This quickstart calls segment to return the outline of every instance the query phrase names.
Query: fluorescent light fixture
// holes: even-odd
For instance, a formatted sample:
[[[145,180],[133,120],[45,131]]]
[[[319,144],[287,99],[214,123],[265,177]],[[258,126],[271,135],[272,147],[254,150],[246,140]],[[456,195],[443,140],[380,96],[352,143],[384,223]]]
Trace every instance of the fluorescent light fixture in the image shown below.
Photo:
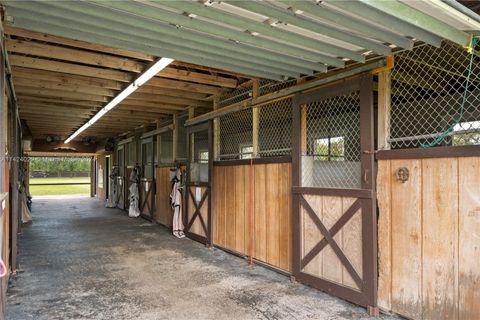
[[[165,58],[161,58],[149,68],[144,72],[136,79],[126,88],[122,91],[105,106],[100,110],[87,122],[65,140],[65,145],[71,141],[81,133],[96,122],[109,111],[115,107],[140,87],[174,61],[173,59]]]

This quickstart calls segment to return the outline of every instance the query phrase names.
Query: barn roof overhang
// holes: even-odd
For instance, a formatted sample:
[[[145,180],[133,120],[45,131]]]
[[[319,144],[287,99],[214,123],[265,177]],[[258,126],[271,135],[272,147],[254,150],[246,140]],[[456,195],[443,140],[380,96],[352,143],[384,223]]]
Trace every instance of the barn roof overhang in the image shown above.
[[[51,134],[66,137],[86,123],[140,73],[144,71],[147,64],[162,57],[175,59],[175,65],[161,72],[144,87],[80,136],[86,139],[91,135],[103,139],[144,127],[153,128],[162,118],[185,112],[193,106],[205,112],[212,108],[214,99],[236,87],[244,85],[255,78],[278,80],[305,78],[312,80],[321,79],[330,71],[365,64],[380,57],[411,49],[415,46],[424,43],[439,47],[444,39],[462,46],[469,46],[472,35],[480,33],[480,17],[466,6],[452,0],[409,1],[405,0],[323,0],[280,0],[246,1],[238,0],[204,1],[139,0],[129,1],[18,1],[8,0],[2,2],[5,7],[4,23],[7,36],[6,48],[9,52],[20,112],[31,128],[35,136]]]
[[[456,2],[447,0],[413,1],[400,0],[306,1],[279,0],[249,1],[235,0],[199,2],[195,1],[144,0],[132,1],[93,1],[6,1],[7,18],[14,26],[31,30],[131,50],[262,78],[277,80],[324,72],[331,68],[344,67],[348,63],[363,62],[371,56],[388,55],[400,50],[412,48],[417,41],[439,46],[443,38],[466,47],[469,43],[471,31],[480,31],[480,18],[474,13]]]

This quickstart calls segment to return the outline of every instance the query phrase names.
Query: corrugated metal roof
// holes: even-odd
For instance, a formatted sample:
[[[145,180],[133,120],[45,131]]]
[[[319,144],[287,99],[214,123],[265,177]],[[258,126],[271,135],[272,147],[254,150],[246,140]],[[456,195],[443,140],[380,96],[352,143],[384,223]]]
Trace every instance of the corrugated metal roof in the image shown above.
[[[438,46],[444,38],[463,46],[469,45],[471,31],[480,31],[480,17],[464,13],[449,0],[412,1],[404,0],[354,0],[348,1],[328,0],[322,1],[304,0],[298,1],[278,0],[252,1],[234,0],[202,2],[161,0],[143,1],[10,1],[6,2],[7,21],[20,28],[141,52],[257,77],[279,80],[322,72],[354,62],[363,62],[369,57],[377,55],[387,55],[399,50],[410,49],[419,41]]]

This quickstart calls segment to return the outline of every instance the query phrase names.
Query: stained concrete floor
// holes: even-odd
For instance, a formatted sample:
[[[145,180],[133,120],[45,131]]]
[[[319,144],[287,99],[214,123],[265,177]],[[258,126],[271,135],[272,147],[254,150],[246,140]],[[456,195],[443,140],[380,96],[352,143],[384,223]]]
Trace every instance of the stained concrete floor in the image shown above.
[[[291,283],[287,277],[259,266],[248,268],[244,260],[217,249],[207,249],[203,245],[187,239],[177,240],[164,228],[141,219],[129,219],[124,212],[116,209],[107,209],[102,202],[91,198],[61,199],[36,199],[33,205],[33,224],[25,227],[19,241],[20,249],[19,261],[22,272],[12,281],[7,300],[7,319],[15,320],[38,319],[147,319],[367,319],[366,310],[297,283]]]

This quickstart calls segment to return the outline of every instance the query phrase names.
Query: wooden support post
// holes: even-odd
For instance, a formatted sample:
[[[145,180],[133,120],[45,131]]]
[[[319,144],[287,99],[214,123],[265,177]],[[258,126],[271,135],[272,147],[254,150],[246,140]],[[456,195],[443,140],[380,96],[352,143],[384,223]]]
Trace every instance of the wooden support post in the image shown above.
[[[304,155],[307,153],[307,109],[306,105],[302,105],[301,108],[301,130],[300,134],[301,142],[301,154]]]
[[[177,157],[177,153],[178,135],[177,125],[178,121],[178,117],[175,113],[173,116],[172,136],[172,161],[175,162]]]
[[[301,142],[300,149],[301,155],[305,155],[307,152],[307,115],[308,113],[306,105],[302,105],[301,108],[301,115],[300,134]],[[305,82],[305,79],[298,79],[297,81],[297,85],[299,85]]]
[[[191,106],[193,107],[189,107],[188,110],[188,119],[193,119],[195,116],[195,107]]]
[[[96,192],[95,193],[96,183],[96,176],[95,161],[95,157],[92,157],[90,163],[90,197],[94,197]]]
[[[253,149],[252,152],[252,156],[253,158],[257,158],[259,154],[259,124],[260,108],[256,107],[255,106],[252,110],[252,145]],[[253,81],[252,90],[252,98],[254,99],[258,97],[259,91],[259,83],[258,79],[254,79]]]
[[[220,148],[220,119],[221,118],[217,117],[213,119],[213,159],[215,160],[219,160]],[[218,109],[219,109],[219,96],[215,96],[213,100],[213,109],[214,111]]]
[[[390,137],[390,122],[391,100],[391,71],[389,70],[378,73],[378,137],[378,150],[386,150],[390,149],[390,145],[388,141]]]
[[[156,143],[156,149],[157,159],[158,163],[160,163],[161,155],[161,140],[160,136],[157,136]],[[157,120],[156,123],[156,128],[159,129],[160,127],[160,120]]]
[[[190,157],[187,161],[190,161],[195,158],[194,147],[194,142],[192,136],[194,136],[189,134],[187,137],[188,141],[186,146],[190,146],[190,150],[188,150]],[[188,110],[188,119],[193,119],[195,116],[195,107],[189,107]]]

